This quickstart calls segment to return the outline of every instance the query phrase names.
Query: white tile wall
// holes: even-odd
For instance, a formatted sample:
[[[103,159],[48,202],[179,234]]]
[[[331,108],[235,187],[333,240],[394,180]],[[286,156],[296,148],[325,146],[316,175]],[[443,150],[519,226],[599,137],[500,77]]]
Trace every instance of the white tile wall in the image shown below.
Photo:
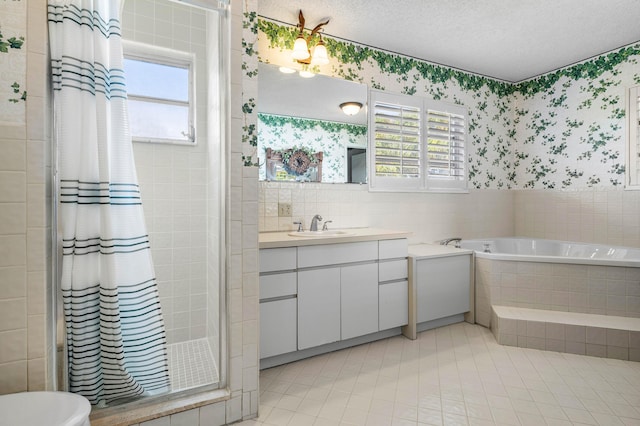
[[[594,189],[585,189],[581,190],[522,190],[514,191],[515,206],[515,235],[540,238],[640,247],[640,191],[634,191]]]
[[[45,351],[51,352],[54,346],[52,335],[45,333],[46,294],[51,283],[48,279],[51,254],[49,247],[50,221],[46,214],[47,205],[50,201],[50,149],[51,139],[48,77],[45,71],[48,67],[48,46],[46,26],[46,0],[36,0],[28,2],[24,19],[27,24],[26,41],[22,48],[27,50],[26,89],[28,93],[26,124],[0,126],[0,208],[0,394],[29,390],[43,390],[52,384],[46,369]]]
[[[168,343],[174,343],[206,337],[207,267],[206,255],[207,205],[207,123],[205,114],[198,117],[197,126],[198,143],[194,146],[159,144],[134,143],[134,152],[151,244],[153,258],[159,285],[160,298],[166,325]],[[206,37],[206,18],[203,10],[168,1],[159,0],[152,2],[125,1],[123,15],[123,38],[196,53],[197,62],[196,67],[204,72],[196,72],[198,94],[207,94],[205,41]],[[198,110],[206,111],[206,96],[197,96]]]
[[[320,214],[324,220],[332,220],[330,227],[338,228],[361,227],[376,227],[412,231],[411,243],[430,242],[448,237],[459,236],[467,239],[490,236],[503,236],[512,235],[514,231],[513,193],[509,191],[491,190],[472,190],[467,194],[403,193],[370,193],[365,185],[341,184],[291,183],[260,182],[258,211],[259,227],[261,232],[295,230],[293,222],[302,219],[307,230],[314,214]],[[278,206],[280,202],[292,203],[292,217],[278,217]]]
[[[476,258],[476,321],[488,327],[492,304],[537,309],[640,318],[640,269],[629,267],[621,267],[504,261]]]

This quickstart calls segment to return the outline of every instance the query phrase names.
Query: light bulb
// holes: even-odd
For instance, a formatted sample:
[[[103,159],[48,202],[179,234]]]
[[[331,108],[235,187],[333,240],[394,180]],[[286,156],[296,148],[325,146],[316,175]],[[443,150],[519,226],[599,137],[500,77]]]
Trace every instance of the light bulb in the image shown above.
[[[294,46],[292,53],[292,58],[296,60],[303,60],[309,58],[310,55],[307,43],[301,32],[295,41]]]
[[[315,77],[315,73],[312,72],[308,70],[300,70],[299,73],[300,76],[304,78],[310,78]]]
[[[314,50],[311,62],[312,65],[325,65],[329,63],[328,52],[321,38]]]

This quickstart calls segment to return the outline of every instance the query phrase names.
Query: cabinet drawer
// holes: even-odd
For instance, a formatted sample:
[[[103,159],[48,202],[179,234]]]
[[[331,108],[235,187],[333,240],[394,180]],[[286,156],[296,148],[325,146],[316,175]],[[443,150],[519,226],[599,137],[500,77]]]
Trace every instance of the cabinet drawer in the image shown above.
[[[259,250],[259,272],[283,271],[296,269],[296,247],[288,247],[286,248],[264,249]]]
[[[408,275],[408,263],[406,259],[401,259],[403,260],[385,261],[379,263],[379,281],[382,282],[403,279],[407,279]]]
[[[286,299],[283,300],[260,303],[260,358],[266,358],[286,353],[297,351],[297,303],[296,299]]]
[[[376,260],[378,253],[378,241],[367,241],[354,243],[332,244],[298,247],[298,268],[342,264],[363,261]]]
[[[260,300],[297,294],[297,274],[293,272],[288,273],[265,275],[260,276]]]
[[[380,331],[408,324],[408,281],[400,281],[398,282],[389,283],[379,285],[379,327]]]
[[[379,241],[379,259],[388,259],[399,258],[408,256],[408,242],[406,238],[402,238],[403,239],[383,240]]]

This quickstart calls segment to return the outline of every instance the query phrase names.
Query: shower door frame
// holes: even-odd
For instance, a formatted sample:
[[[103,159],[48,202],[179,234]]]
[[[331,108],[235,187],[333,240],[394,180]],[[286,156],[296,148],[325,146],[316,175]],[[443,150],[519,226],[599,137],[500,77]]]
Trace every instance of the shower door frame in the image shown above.
[[[230,166],[231,107],[230,103],[231,21],[229,0],[169,0],[177,3],[200,8],[218,15],[218,56],[217,60],[218,96],[216,101],[219,107],[220,113],[216,120],[218,130],[220,163],[218,196],[219,232],[219,304],[218,308],[219,322],[219,337],[217,359],[219,382],[190,389],[153,396],[148,396],[99,410],[106,415],[121,413],[123,407],[139,407],[164,402],[182,397],[188,398],[198,394],[219,390],[214,399],[225,399],[229,363],[228,346],[227,277],[230,254],[226,243],[230,230],[230,202],[229,198]],[[62,300],[60,287],[61,277],[61,252],[62,242],[58,215],[59,191],[57,128],[52,124],[53,137],[51,155],[52,165],[51,176],[52,180],[51,197],[51,252],[48,301],[49,311],[46,331],[48,338],[48,351],[47,360],[49,389],[60,391],[68,391],[68,374],[67,351]],[[122,8],[125,2],[134,0],[122,0]],[[209,141],[215,136],[208,134]],[[210,116],[207,123],[210,129]]]

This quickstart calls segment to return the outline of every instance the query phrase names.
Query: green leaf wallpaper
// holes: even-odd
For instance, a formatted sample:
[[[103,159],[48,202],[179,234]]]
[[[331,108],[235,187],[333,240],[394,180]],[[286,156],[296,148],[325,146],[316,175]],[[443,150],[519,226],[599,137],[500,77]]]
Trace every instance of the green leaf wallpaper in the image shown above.
[[[640,42],[568,67],[522,82],[513,84],[341,40],[324,37],[331,63],[316,70],[322,74],[357,81],[377,89],[443,100],[465,106],[469,112],[470,131],[468,137],[469,186],[473,188],[512,189],[552,189],[598,187],[620,187],[624,184],[625,161],[625,114],[626,88],[640,84],[638,60],[640,56]],[[262,62],[295,67],[289,53],[296,36],[296,28],[257,18],[257,57]]]
[[[11,125],[24,125],[26,118],[26,108],[27,92],[25,88],[26,64],[27,55],[25,41],[27,30],[27,18],[26,1],[15,0],[2,2],[2,12],[0,16],[0,71],[0,120],[0,124]]]

